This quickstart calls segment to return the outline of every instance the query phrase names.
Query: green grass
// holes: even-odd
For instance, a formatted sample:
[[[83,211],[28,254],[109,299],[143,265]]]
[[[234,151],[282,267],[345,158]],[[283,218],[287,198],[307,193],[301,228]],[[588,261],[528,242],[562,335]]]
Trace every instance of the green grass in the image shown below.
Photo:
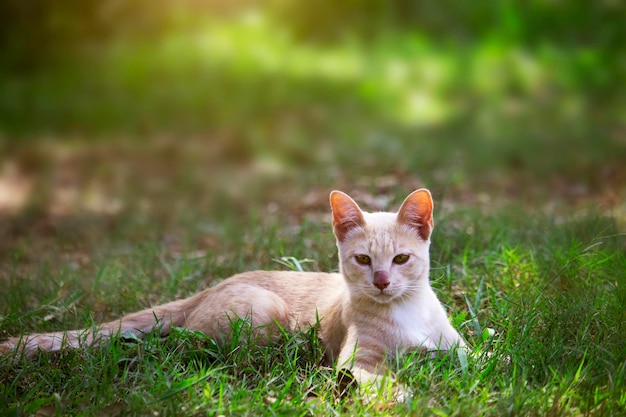
[[[432,358],[411,355],[397,359],[393,369],[412,395],[406,403],[389,407],[364,404],[356,398],[336,399],[335,372],[318,367],[322,353],[313,333],[287,334],[275,345],[262,348],[246,342],[245,322],[234,323],[242,329],[240,339],[220,345],[200,335],[178,330],[163,340],[152,335],[145,340],[115,340],[108,347],[39,355],[33,360],[0,358],[0,407],[13,415],[27,415],[43,409],[51,414],[198,415],[228,414],[273,415],[330,415],[341,414],[386,415],[620,415],[626,411],[626,384],[625,347],[622,340],[626,310],[624,241],[611,218],[596,214],[556,222],[549,216],[538,212],[520,219],[515,208],[507,207],[486,218],[480,211],[454,210],[439,218],[432,249],[432,281],[451,318],[472,346],[466,364],[453,354]],[[210,231],[219,235],[219,247],[198,253],[200,238],[208,232],[190,230],[180,237],[180,251],[169,248],[162,234],[169,228],[147,220],[148,225],[123,224],[105,234],[97,233],[97,244],[71,234],[55,236],[34,260],[26,247],[14,251],[12,259],[5,259],[2,335],[86,326],[155,303],[190,294],[215,280],[244,269],[287,267],[276,259],[288,255],[316,261],[300,265],[307,269],[332,270],[335,266],[333,239],[325,220],[285,223],[251,214],[249,220]],[[80,263],[62,258],[78,246],[88,261]],[[140,240],[133,237],[136,228],[149,230]],[[205,214],[196,212],[195,222],[201,222]]]

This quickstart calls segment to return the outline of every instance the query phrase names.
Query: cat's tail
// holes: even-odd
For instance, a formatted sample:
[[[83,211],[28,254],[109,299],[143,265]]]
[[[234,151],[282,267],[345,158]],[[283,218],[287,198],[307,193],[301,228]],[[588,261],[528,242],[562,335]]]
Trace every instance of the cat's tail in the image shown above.
[[[52,352],[67,348],[77,348],[81,346],[95,346],[115,336],[131,333],[139,337],[156,330],[162,337],[168,334],[172,326],[184,326],[187,315],[206,294],[202,292],[189,298],[179,300],[126,315],[120,319],[109,322],[86,329],[45,333],[37,333],[25,335],[21,337],[13,337],[0,343],[0,354],[12,354],[16,357],[22,355],[29,357],[40,351],[48,351]]]

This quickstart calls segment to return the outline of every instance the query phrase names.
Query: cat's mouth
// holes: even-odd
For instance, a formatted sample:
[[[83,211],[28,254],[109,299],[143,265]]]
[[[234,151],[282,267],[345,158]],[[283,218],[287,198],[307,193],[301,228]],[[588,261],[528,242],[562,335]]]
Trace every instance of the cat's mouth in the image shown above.
[[[395,298],[395,294],[391,291],[388,289],[378,290],[378,288],[375,292],[373,291],[369,293],[370,297],[374,299],[376,302],[383,303],[387,303],[391,301],[391,300]]]
[[[398,292],[390,288],[380,289],[368,286],[360,286],[358,292],[360,298],[365,298],[375,302],[379,304],[388,304],[398,297]]]

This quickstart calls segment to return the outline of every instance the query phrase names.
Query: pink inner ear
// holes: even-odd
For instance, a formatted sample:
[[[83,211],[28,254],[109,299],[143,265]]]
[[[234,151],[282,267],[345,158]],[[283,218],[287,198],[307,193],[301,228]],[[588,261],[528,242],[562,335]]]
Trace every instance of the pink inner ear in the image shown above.
[[[429,191],[425,189],[420,189],[410,194],[403,203],[398,213],[398,222],[405,224],[417,230],[421,237],[425,240],[429,238],[434,226],[433,215],[433,203],[431,195]]]
[[[333,230],[338,240],[342,241],[350,230],[364,225],[364,219],[361,211],[357,204],[345,193],[338,191],[333,191],[330,196],[330,201],[333,217]]]

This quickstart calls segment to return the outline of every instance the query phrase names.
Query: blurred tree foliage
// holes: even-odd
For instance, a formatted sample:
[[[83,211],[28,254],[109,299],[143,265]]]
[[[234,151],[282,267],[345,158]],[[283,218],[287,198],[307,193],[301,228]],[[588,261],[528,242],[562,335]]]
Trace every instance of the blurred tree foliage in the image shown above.
[[[275,0],[275,8],[285,19],[299,36],[309,39],[332,40],[346,36],[368,37],[388,30],[416,30],[430,35],[433,39],[464,41],[494,36],[510,41],[528,44],[547,41],[565,45],[587,46],[611,49],[621,48],[626,38],[625,10],[623,3],[617,0],[604,0],[592,2],[581,0],[529,0],[525,1],[507,0],[476,0],[469,2],[450,0],[430,1],[399,0],[391,2],[384,0],[348,0],[340,2],[321,0],[313,2],[296,2],[288,0]]]
[[[479,0],[464,2],[453,0],[426,1],[403,0],[346,0],[339,2],[328,0],[305,2],[289,0],[269,0],[265,2],[250,0],[174,0],[157,4],[148,0],[65,0],[59,3],[42,0],[4,0],[0,5],[0,42],[6,55],[32,52],[62,54],[68,46],[88,40],[102,41],[114,36],[149,37],[170,29],[183,19],[185,24],[200,14],[227,15],[251,6],[266,7],[301,39],[321,41],[335,41],[344,37],[365,38],[391,31],[420,31],[435,40],[471,41],[493,36],[510,41],[527,44],[547,41],[564,46],[584,46],[609,50],[621,49],[626,39],[626,9],[620,0],[604,0],[591,2],[583,0],[529,0],[525,1],[505,0]],[[35,62],[38,57],[29,57]]]
[[[400,0],[391,2],[384,0],[349,0],[338,2],[330,0],[320,0],[312,2],[297,2],[289,0],[275,0],[274,9],[280,18],[288,24],[294,35],[303,40],[318,42],[331,42],[347,38],[360,40],[374,38],[390,32],[415,32],[423,34],[432,42],[438,43],[471,44],[488,41],[531,48],[535,48],[547,45],[565,49],[586,49],[588,60],[572,70],[579,73],[580,82],[588,88],[614,91],[614,84],[626,71],[626,58],[623,53],[626,42],[626,5],[620,0],[587,1],[583,0],[476,0],[467,2],[452,0]]]
[[[162,113],[146,110],[145,120],[161,120],[160,114],[176,114],[169,107],[184,109],[197,101],[205,104],[195,106],[205,114],[217,115],[224,104],[216,102],[217,111],[195,96],[188,81],[191,76],[209,92],[217,85],[228,84],[229,106],[238,110],[249,108],[252,115],[268,107],[266,103],[249,104],[253,97],[278,97],[277,102],[291,104],[300,90],[307,97],[320,90],[320,80],[311,78],[307,82],[288,80],[284,72],[259,74],[258,61],[251,61],[242,73],[216,62],[215,57],[206,57],[204,46],[192,50],[174,36],[162,44],[168,56],[161,58],[152,46],[168,35],[203,30],[251,8],[261,11],[293,38],[285,47],[266,47],[273,55],[289,56],[306,47],[332,48],[343,43],[357,44],[370,53],[377,41],[377,50],[407,58],[407,64],[397,68],[410,71],[415,62],[424,61],[423,50],[429,51],[431,57],[441,50],[455,59],[440,64],[434,72],[460,72],[437,88],[423,88],[430,96],[445,100],[449,108],[456,102],[445,94],[462,95],[469,108],[478,108],[484,100],[492,100],[491,108],[505,107],[504,98],[528,95],[533,104],[540,95],[567,104],[562,92],[569,92],[572,103],[602,104],[602,115],[610,105],[614,116],[624,108],[623,80],[626,76],[626,41],[625,8],[620,0],[602,0],[591,2],[580,0],[476,0],[469,2],[450,0],[398,1],[374,0],[313,1],[277,0],[173,0],[157,3],[146,0],[3,0],[0,4],[0,80],[4,93],[0,95],[1,124],[10,127],[38,125],[34,120],[43,120],[42,125],[58,126],[64,119],[84,122],[90,118],[83,113],[89,109],[75,93],[91,89],[85,97],[113,97],[110,102],[116,104],[92,111],[103,120],[95,125],[110,125],[116,117],[106,117],[108,113],[122,112],[117,95],[132,95],[132,110],[144,98],[147,110],[165,102]],[[372,77],[327,85],[332,97],[360,95],[363,100],[389,107],[389,98]],[[543,83],[533,76],[531,88],[523,85],[524,51],[532,60],[554,69]],[[405,80],[402,88],[427,83],[426,78],[416,72],[414,80]],[[362,65],[365,74],[385,75],[371,62]],[[224,55],[222,60],[235,63],[246,51],[233,51],[235,58]],[[233,98],[238,87],[246,92],[243,104]],[[119,60],[105,65],[89,65],[95,60],[110,60],[117,55]],[[126,55],[137,59],[119,59],[120,52],[128,45]],[[138,120],[142,116],[128,110],[128,118]],[[181,112],[195,115],[193,120],[204,120],[194,112]],[[286,60],[277,61],[277,67],[284,68]],[[66,67],[55,75],[54,66]],[[160,84],[159,91],[153,88],[155,80]],[[379,66],[388,65],[378,56]],[[82,80],[87,87],[75,87]],[[99,77],[100,84],[90,80]],[[256,43],[268,41],[255,38]]]
[[[22,72],[42,69],[51,64],[78,57],[88,48],[102,46],[102,44],[118,38],[140,41],[148,40],[174,29],[181,24],[193,24],[193,17],[208,13],[226,15],[252,3],[247,0],[234,0],[227,2],[216,0],[176,0],[158,3],[148,0],[67,0],[59,1],[37,0],[3,0],[0,4],[0,48],[3,52],[0,58],[0,64],[5,70]]]
[[[426,1],[346,0],[342,1],[322,0],[307,2],[288,0],[232,0],[227,2],[219,0],[177,0],[155,3],[148,0],[66,0],[57,2],[44,0],[3,0],[0,4],[0,66],[6,71],[36,71],[58,62],[65,62],[80,55],[85,50],[93,50],[114,38],[149,40],[183,25],[187,30],[206,23],[198,17],[205,15],[227,16],[250,7],[265,8],[300,41],[328,43],[346,39],[362,41],[385,34],[401,32],[418,32],[433,42],[470,44],[487,40],[532,47],[546,44],[562,48],[585,48],[591,51],[588,66],[603,66],[601,74],[590,74],[584,63],[579,69],[583,82],[606,91],[611,89],[611,83],[623,75],[626,64],[622,48],[626,41],[626,9],[620,0],[604,0],[591,2],[583,0],[529,0],[525,1],[503,0],[498,1],[480,0],[465,2],[453,0]]]

